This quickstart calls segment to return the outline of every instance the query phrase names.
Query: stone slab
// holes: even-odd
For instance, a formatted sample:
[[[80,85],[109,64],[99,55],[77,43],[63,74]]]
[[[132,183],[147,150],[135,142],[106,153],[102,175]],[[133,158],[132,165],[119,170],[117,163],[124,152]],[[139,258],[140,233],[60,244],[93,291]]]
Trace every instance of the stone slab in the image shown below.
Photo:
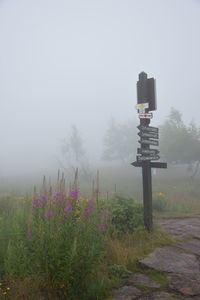
[[[147,257],[140,261],[141,264],[147,267],[153,268],[154,269],[171,273],[185,273],[192,274],[199,273],[200,269],[198,260],[195,255],[191,254],[183,253],[178,249],[174,247],[167,246],[165,247],[156,249],[150,254]]]
[[[160,229],[161,228],[165,230],[179,239],[184,239],[182,240],[192,237],[199,237],[200,239],[200,217],[190,217],[188,218],[171,218],[163,219],[165,218],[155,220],[155,224],[156,222]]]
[[[113,300],[133,300],[138,298],[138,297],[142,295],[142,292],[138,289],[132,286],[124,286],[120,288],[119,289],[114,291],[113,294]]]
[[[137,284],[138,285],[142,285],[147,287],[156,288],[160,288],[161,285],[158,283],[152,280],[147,276],[143,274],[135,274],[131,275],[126,281],[125,284],[128,285],[133,285]]]
[[[157,292],[150,295],[144,295],[138,298],[138,300],[178,300],[183,298],[178,297],[173,294],[165,292],[160,291],[162,292]]]
[[[169,280],[169,286],[170,288],[183,294],[183,295],[190,296],[195,296],[200,295],[200,274],[192,275],[194,274],[171,274],[168,276]]]
[[[175,246],[185,250],[188,251],[192,252],[192,253],[197,255],[200,256],[200,239],[196,239],[197,238],[187,241],[175,244]]]

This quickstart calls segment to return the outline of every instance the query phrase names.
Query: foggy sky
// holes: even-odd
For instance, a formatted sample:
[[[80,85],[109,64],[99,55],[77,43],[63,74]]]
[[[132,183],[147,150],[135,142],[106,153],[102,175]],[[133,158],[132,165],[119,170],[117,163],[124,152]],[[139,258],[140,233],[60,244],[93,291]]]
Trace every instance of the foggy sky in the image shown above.
[[[200,85],[199,81],[200,63],[199,55],[200,51],[200,1],[195,0],[62,0],[0,0],[0,142],[0,173],[35,169],[55,165],[55,158],[59,150],[60,140],[67,135],[72,124],[76,124],[91,154],[102,152],[102,140],[111,117],[122,122],[128,119],[136,118],[136,82],[141,71],[145,71],[151,77],[156,77],[158,110],[154,114],[152,125],[160,124],[169,113],[170,107],[174,107],[182,112],[184,120],[188,122],[193,119],[200,126],[198,113],[200,106]]]

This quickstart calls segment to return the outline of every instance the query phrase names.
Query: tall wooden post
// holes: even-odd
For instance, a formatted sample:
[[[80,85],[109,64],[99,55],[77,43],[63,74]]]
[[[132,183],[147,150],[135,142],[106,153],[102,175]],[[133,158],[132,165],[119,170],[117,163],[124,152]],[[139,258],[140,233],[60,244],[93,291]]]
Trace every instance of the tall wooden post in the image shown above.
[[[152,209],[152,183],[151,168],[149,162],[144,162],[142,168],[143,186],[143,197],[144,215],[144,223],[146,228],[149,232],[151,231],[153,226]]]
[[[150,162],[153,160],[159,160],[160,156],[158,155],[159,151],[156,149],[151,149],[149,145],[158,146],[159,144],[158,139],[159,137],[158,132],[158,128],[149,126],[150,120],[154,115],[150,112],[157,109],[156,101],[155,88],[155,82],[154,78],[148,78],[146,72],[139,73],[139,80],[137,83],[137,108],[139,115],[140,120],[140,124],[137,128],[141,131],[137,134],[140,136],[139,144],[140,143],[142,147],[137,149],[137,160],[131,164],[136,167],[142,167],[143,189],[143,198],[144,220],[144,225],[148,232],[152,231],[153,226],[152,207],[152,179],[151,168],[167,168],[167,164],[160,162]]]
[[[150,161],[144,161],[142,167],[143,190],[143,205],[144,223],[146,228],[148,232],[152,231],[153,224],[152,211],[152,176],[151,172]],[[143,126],[148,126],[150,122],[150,119],[140,119],[140,125]],[[147,144],[143,144],[145,145],[142,145],[143,150],[149,150],[150,148],[151,147]]]

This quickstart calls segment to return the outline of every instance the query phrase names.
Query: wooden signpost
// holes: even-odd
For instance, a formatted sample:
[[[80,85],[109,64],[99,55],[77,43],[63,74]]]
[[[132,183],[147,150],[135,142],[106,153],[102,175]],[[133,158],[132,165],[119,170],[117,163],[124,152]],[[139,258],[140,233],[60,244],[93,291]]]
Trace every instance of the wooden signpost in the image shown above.
[[[151,168],[167,168],[167,163],[159,162],[152,162],[160,159],[159,150],[150,148],[151,145],[155,146],[159,146],[159,132],[158,128],[150,126],[149,125],[153,115],[152,111],[157,109],[156,101],[155,88],[155,82],[154,78],[147,78],[147,73],[143,72],[139,74],[139,79],[137,83],[137,103],[138,103],[136,107],[138,111],[140,120],[140,124],[137,128],[140,130],[138,134],[140,137],[139,144],[140,142],[141,147],[137,149],[137,154],[136,161],[132,163],[133,166],[138,167],[142,167],[143,187],[143,193],[144,215],[144,222],[146,229],[150,232],[152,229],[153,224],[152,215],[152,183]]]

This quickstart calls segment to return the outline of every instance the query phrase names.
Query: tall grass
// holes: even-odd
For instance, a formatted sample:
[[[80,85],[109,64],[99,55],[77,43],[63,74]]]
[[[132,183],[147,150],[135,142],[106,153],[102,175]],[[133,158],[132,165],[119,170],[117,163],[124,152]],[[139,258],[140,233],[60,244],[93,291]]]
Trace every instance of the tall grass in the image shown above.
[[[165,232],[160,231],[155,229],[151,234],[142,229],[138,229],[132,234],[127,234],[117,238],[113,238],[109,239],[107,243],[108,251],[107,250],[108,255],[108,259],[111,264],[123,265],[127,266],[130,270],[134,271],[139,260],[152,251],[157,247],[161,247],[167,244],[171,244],[175,241],[172,237]]]

